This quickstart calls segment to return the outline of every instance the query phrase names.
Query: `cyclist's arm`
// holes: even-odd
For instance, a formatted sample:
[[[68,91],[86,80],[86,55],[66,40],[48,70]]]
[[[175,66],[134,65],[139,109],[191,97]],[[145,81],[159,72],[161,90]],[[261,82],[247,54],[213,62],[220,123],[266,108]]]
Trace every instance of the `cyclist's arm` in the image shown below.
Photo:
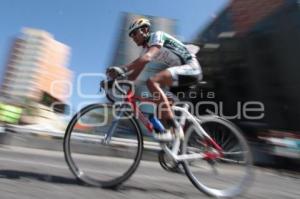
[[[129,71],[134,71],[129,75],[128,79],[131,80],[135,80],[144,68],[147,63],[150,62],[159,51],[160,50],[160,46],[156,45],[154,45],[150,47],[145,54],[144,54],[131,63],[125,66],[128,70]]]

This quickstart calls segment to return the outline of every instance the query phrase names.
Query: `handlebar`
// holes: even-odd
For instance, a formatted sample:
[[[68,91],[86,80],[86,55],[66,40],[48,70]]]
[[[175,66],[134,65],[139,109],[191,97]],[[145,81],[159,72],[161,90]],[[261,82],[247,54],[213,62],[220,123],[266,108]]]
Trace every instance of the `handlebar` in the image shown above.
[[[115,89],[123,95],[125,95],[127,94],[127,90],[125,90],[121,87],[124,85],[126,85],[130,87],[128,88],[132,88],[132,84],[131,81],[127,80],[128,75],[129,75],[134,71],[127,71],[125,72],[120,74],[114,79],[112,79],[102,80],[100,84],[100,92],[103,88],[106,93],[107,98],[111,101],[113,102],[115,101],[114,97],[116,96],[110,96],[111,94],[113,95],[116,93],[114,92],[110,93],[112,92],[109,90]]]
[[[125,95],[127,94],[127,92],[123,90],[120,84],[124,85],[128,84],[130,88],[132,84],[129,82],[127,81],[129,80],[124,81],[123,79],[123,81],[119,79],[115,79],[113,80],[102,80],[100,84],[101,89],[103,89],[107,92],[109,89],[113,89],[114,88],[122,94]]]

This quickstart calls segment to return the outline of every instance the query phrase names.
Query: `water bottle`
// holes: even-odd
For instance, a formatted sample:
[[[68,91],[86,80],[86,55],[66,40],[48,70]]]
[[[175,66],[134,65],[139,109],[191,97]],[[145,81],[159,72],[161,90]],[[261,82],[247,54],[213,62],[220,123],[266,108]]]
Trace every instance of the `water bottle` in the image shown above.
[[[161,133],[165,131],[165,129],[161,122],[160,122],[158,118],[157,119],[154,115],[150,115],[149,118],[149,119],[152,124],[154,129],[157,133]]]

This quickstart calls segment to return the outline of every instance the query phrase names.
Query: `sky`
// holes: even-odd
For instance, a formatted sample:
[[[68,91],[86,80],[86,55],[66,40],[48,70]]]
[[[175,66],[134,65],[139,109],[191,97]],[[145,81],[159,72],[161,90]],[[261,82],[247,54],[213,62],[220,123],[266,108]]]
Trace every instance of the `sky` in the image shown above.
[[[114,54],[116,39],[120,30],[121,17],[123,12],[128,12],[146,15],[159,16],[173,19],[177,21],[177,35],[185,42],[191,41],[218,13],[228,2],[228,0],[75,0],[0,0],[0,75],[2,76],[7,59],[10,46],[13,38],[20,33],[22,27],[28,27],[42,29],[54,35],[55,39],[71,47],[71,55],[68,67],[73,71],[73,92],[68,101],[75,106],[81,103],[89,103],[100,99],[96,99],[84,98],[78,95],[77,79],[80,74],[85,73],[99,73],[104,72],[104,69],[111,64],[112,54]],[[85,94],[97,94],[99,79],[93,78],[82,85],[81,92]]]

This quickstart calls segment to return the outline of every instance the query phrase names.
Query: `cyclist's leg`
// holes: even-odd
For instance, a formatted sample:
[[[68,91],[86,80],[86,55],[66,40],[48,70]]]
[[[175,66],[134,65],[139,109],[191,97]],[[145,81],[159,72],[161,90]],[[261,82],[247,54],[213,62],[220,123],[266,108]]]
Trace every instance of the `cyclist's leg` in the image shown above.
[[[195,84],[199,81],[202,80],[202,71],[200,65],[196,59],[197,58],[193,58],[190,63],[189,63],[185,65],[171,67],[167,69],[171,74],[172,76],[172,86],[174,87],[183,86],[187,86]]]
[[[159,104],[163,103],[161,108],[166,109],[166,111],[161,112],[161,120],[167,120],[173,118],[173,116],[169,102],[168,98],[162,89],[164,87],[168,87],[172,86],[175,87],[181,85],[186,85],[186,84],[190,85],[196,83],[202,79],[202,73],[201,68],[197,60],[194,57],[189,64],[184,65],[171,67],[156,74],[152,77],[147,80],[147,86],[149,90],[154,98],[154,102],[159,105]]]
[[[198,62],[194,57],[188,64],[180,66],[171,67],[167,69],[171,74],[172,76],[172,86],[175,87],[185,86],[189,86],[197,84],[201,79],[202,81],[202,73],[201,68]]]
[[[154,102],[160,107],[162,111],[159,110],[158,115],[160,119],[164,122],[173,118],[173,114],[167,97],[162,89],[164,87],[168,87],[172,85],[173,83],[172,77],[171,73],[167,70],[163,70],[147,80],[147,86],[153,97]]]
[[[190,62],[185,65],[171,67],[158,73],[152,77],[147,80],[147,87],[154,97],[155,95],[154,102],[162,109],[158,111],[159,117],[168,128],[174,124],[174,116],[171,110],[171,106],[170,105],[167,97],[164,92],[161,88],[166,87],[174,86],[178,86],[182,84],[187,84],[185,83],[191,84],[195,83],[201,79],[202,79],[202,74],[201,67],[195,57]]]
[[[158,110],[157,108],[159,118],[162,122],[164,127],[165,127],[165,132],[163,133],[157,133],[153,134],[156,139],[161,141],[166,142],[172,141],[174,136],[172,135],[171,130],[172,128],[176,128],[178,127],[177,123],[174,119],[170,104],[166,95],[162,89],[164,87],[168,87],[173,84],[172,83],[172,77],[170,72],[166,70],[164,70],[155,75],[147,80],[147,86],[153,97],[154,102],[158,105]]]

